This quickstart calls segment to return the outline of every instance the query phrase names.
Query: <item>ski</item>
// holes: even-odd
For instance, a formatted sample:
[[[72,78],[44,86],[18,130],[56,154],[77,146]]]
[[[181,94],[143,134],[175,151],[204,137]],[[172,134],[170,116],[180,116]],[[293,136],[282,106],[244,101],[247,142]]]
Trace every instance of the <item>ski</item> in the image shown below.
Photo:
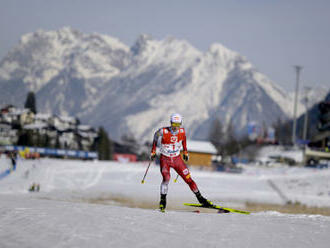
[[[235,213],[246,214],[250,214],[250,212],[246,211],[245,211],[234,209],[223,207],[216,205],[213,204],[212,206],[206,206],[201,204],[185,203],[184,204],[185,206],[198,207],[204,208],[215,209],[219,210],[219,212],[224,213],[229,213],[227,212]]]

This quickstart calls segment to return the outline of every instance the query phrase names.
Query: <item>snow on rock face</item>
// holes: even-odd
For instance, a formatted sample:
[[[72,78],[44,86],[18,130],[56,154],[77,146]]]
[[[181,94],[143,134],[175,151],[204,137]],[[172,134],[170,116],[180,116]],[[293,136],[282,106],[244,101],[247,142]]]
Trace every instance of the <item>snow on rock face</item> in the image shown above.
[[[249,121],[264,122],[270,125],[279,118],[285,119],[292,115],[292,98],[256,69],[244,57],[220,44],[214,44],[204,53],[195,48],[186,41],[170,37],[158,41],[147,35],[141,35],[131,49],[116,38],[98,34],[85,34],[69,27],[65,27],[55,31],[39,31],[24,35],[19,43],[0,63],[0,73],[1,103],[11,103],[17,105],[17,99],[21,99],[23,103],[25,93],[30,90],[35,90],[39,110],[61,115],[66,114],[76,116],[88,124],[98,126],[102,125],[108,130],[112,138],[118,139],[124,134],[133,133],[138,140],[149,140],[155,128],[168,124],[170,113],[179,112],[185,117],[184,124],[187,129],[189,138],[207,139],[209,128],[215,118],[219,118],[226,125],[231,120],[238,130],[242,130]],[[301,105],[297,110],[304,111]]]
[[[178,46],[175,50],[182,55],[178,58],[186,58],[178,60],[169,53],[169,65],[164,67],[164,51],[169,49],[165,46],[154,50],[155,44],[159,46],[160,42],[148,39],[143,42],[144,51],[150,50],[149,56],[144,55],[139,58],[139,64],[131,64],[128,73],[122,76],[121,80],[124,84],[134,78],[129,85],[134,89],[134,94],[130,95],[130,99],[138,97],[132,107],[126,106],[127,110],[122,110],[131,114],[123,116],[121,123],[125,123],[127,129],[132,131],[138,138],[150,139],[155,128],[168,124],[168,118],[172,112],[182,113],[185,118],[184,125],[188,130],[190,137],[201,139],[205,139],[213,120],[218,117],[224,124],[228,124],[231,118],[236,127],[241,130],[245,127],[248,122],[253,120],[264,121],[270,125],[279,117],[286,118],[289,114],[287,106],[290,101],[283,92],[275,87],[265,76],[261,77],[246,59],[218,44],[211,45],[209,51],[204,54],[196,52],[195,48],[183,45],[179,42],[169,42]],[[133,110],[138,105],[143,105],[150,105],[138,111]],[[108,96],[106,101],[111,107],[113,97]],[[282,101],[286,104],[276,104]],[[102,101],[102,106],[107,105]],[[142,89],[142,95],[138,94]],[[96,112],[102,113],[102,109]],[[113,126],[110,122],[107,126]]]
[[[1,63],[1,70],[0,77],[7,79],[10,78],[21,78],[25,84],[27,84],[29,89],[37,92],[45,86],[64,69],[70,67],[74,69],[77,75],[83,78],[101,77],[108,79],[119,72],[117,68],[125,65],[125,54],[130,49],[116,39],[101,35],[87,35],[68,27],[55,31],[45,31],[39,30],[34,33],[30,33],[22,36],[20,43],[16,48],[8,54]]]

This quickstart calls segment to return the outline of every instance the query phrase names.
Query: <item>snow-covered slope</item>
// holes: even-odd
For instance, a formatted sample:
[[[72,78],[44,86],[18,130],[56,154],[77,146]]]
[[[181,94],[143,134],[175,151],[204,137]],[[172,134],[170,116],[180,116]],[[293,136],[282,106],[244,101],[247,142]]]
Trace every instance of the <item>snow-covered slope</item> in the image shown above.
[[[144,209],[66,201],[58,201],[46,198],[40,199],[33,197],[20,196],[0,195],[0,245],[7,248],[26,247],[42,248],[47,247],[55,247],[59,248],[72,247],[87,248],[91,247],[100,248],[107,247],[130,248],[160,247],[165,248],[197,247],[256,248],[272,247],[277,248],[289,247],[296,248],[326,248],[329,244],[330,218],[325,216],[297,215],[281,214],[277,212],[267,212],[250,215],[230,215],[210,213],[198,214],[191,212],[170,211],[164,214],[150,209]]]
[[[39,199],[33,197],[0,195],[0,220],[1,224],[0,233],[0,245],[7,248],[24,247],[32,247],[36,248],[51,247],[63,248],[68,247],[74,247],[87,248],[91,247],[100,248],[106,247],[131,248],[160,247],[164,248],[199,247],[215,247],[238,248],[242,247],[261,248],[267,247],[280,248],[284,247],[301,248],[325,248],[329,246],[330,217],[321,216],[280,214],[276,212],[267,212],[250,215],[198,214],[191,212],[170,211],[165,214],[149,209],[131,208],[107,205],[81,203],[66,201],[55,201],[47,198]]]
[[[141,35],[131,49],[116,39],[105,35],[95,34],[85,34],[66,27],[56,31],[39,31],[24,35],[19,45],[11,51],[0,63],[1,104],[9,103],[22,105],[28,90],[36,91],[38,111],[64,115],[75,115],[88,124],[98,126],[103,125],[114,139],[118,139],[124,134],[133,134],[138,139],[146,140],[151,138],[155,128],[168,124],[168,116],[173,112],[180,112],[184,117],[184,124],[191,138],[205,139],[208,135],[210,124],[217,117],[226,125],[231,119],[238,130],[242,130],[250,120],[271,125],[279,118],[285,119],[292,115],[292,97],[261,73],[241,55],[219,44],[212,44],[207,52],[201,52],[185,41],[170,37],[163,40],[157,40],[145,35]],[[301,105],[298,110],[304,111]]]
[[[309,109],[310,108],[315,104],[319,103],[321,101],[325,100],[326,96],[330,93],[330,89],[326,87],[317,87],[313,88],[307,87],[301,87],[303,88],[299,90],[299,100],[303,106],[303,113],[306,109],[306,102]],[[294,97],[295,93],[293,92],[291,93],[290,93],[292,100]],[[307,99],[307,103],[306,101]]]
[[[214,211],[197,213],[191,208],[183,208],[183,202],[197,202],[186,184],[181,179],[176,183],[170,182],[167,211],[163,213],[156,211],[159,198],[159,186],[161,179],[158,166],[153,165],[150,169],[145,184],[139,183],[148,164],[123,164],[112,162],[42,159],[40,160],[18,160],[18,169],[0,181],[0,246],[9,248],[14,247],[169,247],[251,247],[255,248],[272,247],[311,247],[324,248],[329,246],[330,220],[329,216],[301,214],[284,214],[274,211],[254,212],[250,215],[232,214],[218,214]],[[269,186],[268,180],[272,180],[291,201],[298,201],[307,205],[330,206],[330,202],[328,194],[330,169],[316,170],[284,167],[271,169],[252,167],[244,170],[243,174],[237,175],[222,173],[214,173],[192,170],[192,176],[205,196],[217,203],[236,208],[243,208],[246,201],[253,202],[283,204],[283,201],[276,191]],[[28,187],[34,182],[41,184],[40,192],[27,192]]]

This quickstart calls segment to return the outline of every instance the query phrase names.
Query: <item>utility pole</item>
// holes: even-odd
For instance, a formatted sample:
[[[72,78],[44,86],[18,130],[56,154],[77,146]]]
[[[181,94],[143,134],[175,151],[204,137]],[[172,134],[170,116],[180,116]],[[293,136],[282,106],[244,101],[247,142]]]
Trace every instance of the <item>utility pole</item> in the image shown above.
[[[304,101],[306,109],[306,112],[304,118],[304,123],[303,136],[303,140],[305,140],[306,142],[307,136],[308,120],[308,107],[309,97],[309,93],[311,89],[310,87],[305,87],[305,94]]]
[[[300,72],[302,68],[302,66],[295,65],[294,67],[296,71],[296,87],[295,91],[294,108],[294,115],[292,136],[292,142],[295,147],[296,141],[296,137],[297,117],[297,104],[298,98],[299,84],[299,80]]]

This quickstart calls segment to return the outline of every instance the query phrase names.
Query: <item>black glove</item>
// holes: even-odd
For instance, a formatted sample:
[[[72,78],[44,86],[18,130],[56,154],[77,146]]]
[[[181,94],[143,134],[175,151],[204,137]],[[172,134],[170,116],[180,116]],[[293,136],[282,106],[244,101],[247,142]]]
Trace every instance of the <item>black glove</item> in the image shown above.
[[[184,161],[187,162],[188,162],[189,158],[189,157],[188,153],[184,153],[183,156]]]

